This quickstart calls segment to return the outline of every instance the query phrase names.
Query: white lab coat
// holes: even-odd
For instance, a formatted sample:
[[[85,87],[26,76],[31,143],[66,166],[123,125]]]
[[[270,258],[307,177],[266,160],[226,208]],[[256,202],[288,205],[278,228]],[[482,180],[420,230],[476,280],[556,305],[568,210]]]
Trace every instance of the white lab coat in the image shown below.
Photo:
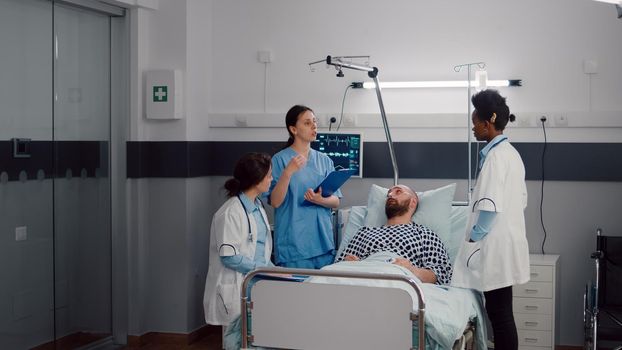
[[[524,213],[527,203],[527,196],[524,165],[519,154],[509,142],[503,141],[491,149],[486,157],[474,189],[470,206],[471,212],[465,236],[455,261],[451,286],[471,288],[481,291],[489,291],[513,285],[526,283],[529,279],[529,251],[525,227]],[[469,243],[471,229],[477,221],[480,210],[497,212],[490,231],[481,241]]]
[[[230,256],[238,254],[254,259],[257,235],[257,224],[254,219],[253,215],[249,214],[248,218],[251,226],[252,240],[249,240],[249,232],[247,216],[239,198],[235,196],[227,200],[215,214],[212,221],[210,233],[209,267],[206,279],[203,303],[206,323],[213,325],[228,325],[234,318],[240,314],[241,307],[240,298],[240,288],[243,281],[243,275],[236,271],[225,267],[220,260],[220,256]],[[265,245],[265,261],[269,262],[272,250],[272,239],[266,214],[263,208],[259,208],[268,230]]]

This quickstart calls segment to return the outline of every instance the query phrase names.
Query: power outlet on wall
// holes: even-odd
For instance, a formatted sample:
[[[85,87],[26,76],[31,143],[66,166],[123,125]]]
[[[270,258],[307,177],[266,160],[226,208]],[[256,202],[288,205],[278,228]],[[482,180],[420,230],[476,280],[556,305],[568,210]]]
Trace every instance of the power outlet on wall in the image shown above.
[[[536,117],[536,121],[535,125],[539,127],[542,127],[544,121],[544,126],[548,128],[548,127],[552,127],[553,125],[551,118],[547,116],[542,115]]]
[[[532,118],[530,118],[526,116],[517,116],[515,126],[518,127],[524,128],[531,127],[533,126],[532,122]]]
[[[343,117],[342,125],[345,127],[356,127],[357,125],[357,115],[355,114],[344,114]]]
[[[316,115],[317,122],[317,126],[320,128],[327,128],[329,125],[329,116],[325,115]]]
[[[258,50],[257,58],[259,63],[269,63],[273,62],[274,57],[272,52],[269,50],[260,50],[259,52]]]
[[[594,74],[598,73],[598,63],[596,60],[592,59],[587,59],[583,61],[583,72],[586,74]]]
[[[569,125],[569,123],[568,116],[567,116],[562,113],[558,113],[553,116],[555,126],[558,127],[568,127]]]

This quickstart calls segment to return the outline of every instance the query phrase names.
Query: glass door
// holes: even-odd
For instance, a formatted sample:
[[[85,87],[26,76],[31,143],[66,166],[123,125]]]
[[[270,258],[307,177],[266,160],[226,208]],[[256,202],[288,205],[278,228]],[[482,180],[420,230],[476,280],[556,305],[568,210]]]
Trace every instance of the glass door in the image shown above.
[[[55,321],[57,348],[69,349],[111,336],[111,219],[109,161],[110,119],[110,16],[63,5],[54,4],[54,121],[53,126],[55,171],[54,184],[54,229]]]
[[[71,349],[96,344],[110,338],[112,332],[111,261],[110,99],[111,86],[110,71],[111,20],[108,15],[64,5],[59,1],[39,0],[0,0],[0,349]]]
[[[53,84],[52,5],[51,1],[31,0],[0,0],[0,340],[0,349],[26,349],[54,340],[54,285],[53,252],[54,246],[53,209]]]

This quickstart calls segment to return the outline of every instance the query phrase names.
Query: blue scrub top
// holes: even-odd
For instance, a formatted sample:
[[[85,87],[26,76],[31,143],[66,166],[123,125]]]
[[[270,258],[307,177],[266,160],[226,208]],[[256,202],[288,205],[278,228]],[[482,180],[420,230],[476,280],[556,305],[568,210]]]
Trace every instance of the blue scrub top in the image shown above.
[[[328,253],[335,249],[333,230],[330,209],[317,205],[301,205],[304,201],[304,194],[308,188],[315,189],[328,174],[334,170],[334,165],[331,159],[323,153],[311,149],[305,167],[294,173],[291,178],[283,203],[275,211],[275,230],[274,245],[276,264],[310,258]],[[270,190],[270,194],[290,160],[298,154],[289,147],[279,152],[272,157],[272,171],[273,179]],[[341,191],[336,191],[334,195],[341,197]]]
[[[505,135],[501,134],[502,135],[498,135],[485,146],[479,153],[479,169],[481,169],[487,156],[491,149],[495,147],[500,143],[508,139],[509,138]]]

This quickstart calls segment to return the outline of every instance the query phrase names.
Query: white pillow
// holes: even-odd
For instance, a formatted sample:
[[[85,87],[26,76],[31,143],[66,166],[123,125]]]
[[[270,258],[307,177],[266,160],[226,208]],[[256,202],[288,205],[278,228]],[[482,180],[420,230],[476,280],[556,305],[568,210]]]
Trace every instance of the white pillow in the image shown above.
[[[366,213],[366,207],[362,206],[353,206],[350,210],[346,225],[344,228],[339,245],[335,258],[338,258],[346,247],[350,240],[359,229],[363,226]]]
[[[436,233],[446,246],[452,237],[450,217],[451,218],[452,203],[456,187],[456,183],[454,183],[432,190],[421,192],[417,192],[419,199],[418,207],[413,217],[413,221],[418,224],[424,225]],[[386,224],[387,220],[385,212],[385,206],[388,189],[373,184],[368,195],[367,210],[367,214],[364,221],[364,226],[371,227],[378,227]]]
[[[455,258],[461,245],[464,240],[466,233],[467,222],[470,211],[468,206],[456,206],[451,208],[450,225],[450,235],[445,238],[441,237],[449,256],[451,264],[454,265]]]

